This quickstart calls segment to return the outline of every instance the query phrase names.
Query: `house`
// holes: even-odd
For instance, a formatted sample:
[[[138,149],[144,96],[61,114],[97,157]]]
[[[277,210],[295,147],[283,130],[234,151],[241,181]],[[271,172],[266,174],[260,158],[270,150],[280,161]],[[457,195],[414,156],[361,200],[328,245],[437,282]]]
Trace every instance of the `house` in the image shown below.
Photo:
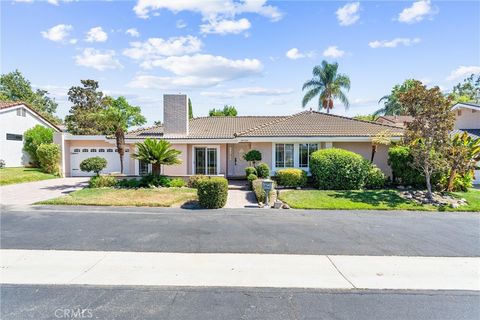
[[[455,125],[453,133],[459,133],[466,132],[474,138],[480,138],[480,104],[472,103],[457,103],[451,108],[455,112],[456,118]],[[475,177],[474,184],[480,184],[480,170],[475,170]]]
[[[174,176],[184,176],[196,174],[221,175],[228,177],[240,177],[245,175],[244,169],[249,165],[242,157],[248,150],[256,149],[262,153],[262,162],[267,163],[274,171],[284,168],[301,168],[308,172],[309,154],[318,149],[335,147],[350,150],[370,159],[372,147],[371,140],[375,135],[388,131],[393,140],[399,140],[403,133],[403,129],[398,127],[313,111],[306,111],[288,116],[253,116],[188,118],[188,99],[186,95],[164,95],[163,125],[135,130],[127,133],[124,174],[134,176],[146,174],[151,170],[150,165],[138,161],[130,156],[135,150],[135,144],[147,138],[164,139],[172,143],[173,147],[182,152],[180,156],[183,164],[162,167],[163,174]],[[59,132],[54,139],[62,148],[61,167],[65,176],[79,176],[90,175],[78,169],[80,162],[88,157],[99,156],[107,159],[108,165],[104,172],[120,172],[119,157],[115,148],[115,140],[104,136],[80,136]],[[388,146],[379,146],[374,163],[386,173],[390,175],[390,169],[387,163]]]
[[[30,160],[28,154],[23,151],[23,136],[25,131],[37,125],[41,125],[52,129],[58,133],[60,129],[26,104],[22,102],[0,102],[0,159],[4,160],[7,167],[18,167],[28,165]]]
[[[399,127],[406,128],[407,124],[413,121],[413,117],[411,116],[403,116],[395,115],[393,116],[379,116],[376,121],[376,122],[384,124],[397,126]]]

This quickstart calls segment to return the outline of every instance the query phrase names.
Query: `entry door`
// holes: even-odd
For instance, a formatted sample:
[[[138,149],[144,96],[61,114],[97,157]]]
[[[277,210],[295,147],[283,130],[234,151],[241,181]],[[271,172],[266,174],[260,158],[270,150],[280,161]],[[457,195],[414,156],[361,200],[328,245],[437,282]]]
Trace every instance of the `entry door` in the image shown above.
[[[217,168],[217,148],[199,147],[195,147],[194,150],[195,159],[194,164],[195,174],[208,175],[218,175]]]
[[[229,148],[232,148],[229,155],[229,175],[234,176],[245,176],[245,169],[249,164],[243,157],[246,152],[250,151],[251,147],[250,143],[237,143],[239,144],[230,145]]]

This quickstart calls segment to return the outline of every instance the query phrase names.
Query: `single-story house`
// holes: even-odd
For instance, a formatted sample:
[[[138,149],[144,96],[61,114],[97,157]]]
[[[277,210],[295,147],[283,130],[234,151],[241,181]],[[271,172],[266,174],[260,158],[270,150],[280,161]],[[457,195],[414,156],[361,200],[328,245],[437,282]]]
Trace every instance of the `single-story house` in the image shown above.
[[[2,101],[0,104],[0,159],[5,161],[6,167],[18,167],[28,165],[30,161],[29,156],[23,149],[24,133],[29,129],[37,125],[41,125],[52,129],[56,132],[60,132],[60,129],[25,103],[21,102],[8,102]]]
[[[411,116],[406,116],[394,115],[392,116],[379,116],[376,121],[376,122],[384,124],[397,126],[399,127],[406,128],[407,125],[412,122],[414,118]]]
[[[273,171],[284,168],[298,168],[309,171],[309,154],[318,149],[335,147],[350,150],[370,159],[372,147],[372,137],[388,131],[393,140],[400,140],[404,130],[399,127],[354,119],[310,110],[287,116],[268,116],[204,117],[188,119],[188,97],[182,94],[164,95],[164,111],[163,125],[133,130],[126,135],[126,150],[124,174],[133,176],[142,175],[151,171],[151,166],[129,156],[135,152],[135,144],[147,138],[164,139],[172,143],[173,147],[182,152],[180,156],[182,164],[162,167],[163,174],[174,176],[185,176],[197,174],[218,175],[229,177],[240,177],[245,175],[244,169],[249,165],[242,157],[245,153],[253,149],[260,151],[262,155],[262,161],[268,164]],[[120,172],[119,157],[115,147],[115,139],[103,136],[82,136],[59,132],[55,136],[55,140],[62,148],[61,169],[66,176],[84,176],[89,174],[81,171],[79,167],[80,162],[88,157],[99,156],[106,158],[109,164],[104,172]],[[380,145],[377,151],[374,162],[382,170],[390,176],[390,169],[387,163],[388,146]]]

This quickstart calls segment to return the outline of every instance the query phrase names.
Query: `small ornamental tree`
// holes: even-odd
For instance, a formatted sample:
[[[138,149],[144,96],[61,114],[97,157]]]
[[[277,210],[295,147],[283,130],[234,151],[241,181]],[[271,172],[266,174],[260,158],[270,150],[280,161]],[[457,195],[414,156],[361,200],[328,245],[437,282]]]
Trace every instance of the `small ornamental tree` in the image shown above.
[[[446,187],[447,191],[454,191],[454,181],[457,176],[463,176],[471,173],[475,168],[477,162],[480,161],[480,138],[475,139],[468,135],[465,131],[463,134],[456,134],[451,140],[448,146],[448,150],[446,156],[449,168],[449,175],[447,185]]]
[[[405,109],[406,113],[414,117],[414,120],[408,125],[405,138],[406,143],[408,143],[413,157],[413,166],[424,172],[427,189],[427,197],[432,200],[432,189],[431,178],[433,174],[440,171],[446,164],[446,156],[449,139],[449,134],[454,125],[455,117],[451,109],[451,97],[445,97],[437,86],[428,90],[420,81],[415,80],[412,86],[406,92],[399,94],[399,101]]]
[[[84,160],[80,163],[80,169],[85,172],[94,172],[98,177],[100,172],[100,171],[107,167],[107,161],[105,158],[99,157],[91,157]]]
[[[27,152],[30,158],[30,161],[33,165],[38,166],[40,165],[38,160],[37,153],[37,148],[42,144],[47,144],[53,142],[53,129],[45,127],[41,125],[37,125],[32,128],[28,129],[24,134],[24,143],[23,150]]]
[[[248,161],[254,165],[252,166],[255,166],[257,161],[261,161],[262,160],[262,156],[260,151],[256,150],[251,150],[249,151],[243,155],[244,160]]]

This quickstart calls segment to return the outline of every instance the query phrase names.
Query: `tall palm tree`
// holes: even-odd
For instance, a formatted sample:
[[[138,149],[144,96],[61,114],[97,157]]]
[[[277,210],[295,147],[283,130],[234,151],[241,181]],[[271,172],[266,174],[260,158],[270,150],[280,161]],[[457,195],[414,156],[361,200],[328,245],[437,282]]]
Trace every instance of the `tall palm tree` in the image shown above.
[[[407,79],[400,85],[395,85],[392,89],[390,94],[382,97],[378,102],[378,104],[383,103],[384,107],[374,112],[374,116],[386,115],[384,116],[403,115],[407,115],[405,109],[400,102],[399,99],[400,94],[404,93],[413,87],[415,83],[414,79]]]
[[[159,175],[160,173],[161,165],[170,165],[179,164],[183,162],[177,157],[181,154],[181,151],[171,148],[171,144],[167,141],[147,138],[141,143],[137,143],[136,146],[137,152],[133,154],[133,158],[142,161],[152,164],[152,170],[154,174]]]
[[[348,110],[349,102],[345,94],[341,89],[350,90],[350,81],[349,77],[343,74],[337,74],[338,66],[336,62],[331,64],[324,60],[321,64],[314,67],[312,73],[314,74],[312,79],[304,83],[302,90],[308,90],[305,95],[302,102],[302,107],[304,107],[314,98],[318,95],[319,96],[318,105],[318,110],[326,109],[328,114],[334,105],[334,99],[339,99]]]

